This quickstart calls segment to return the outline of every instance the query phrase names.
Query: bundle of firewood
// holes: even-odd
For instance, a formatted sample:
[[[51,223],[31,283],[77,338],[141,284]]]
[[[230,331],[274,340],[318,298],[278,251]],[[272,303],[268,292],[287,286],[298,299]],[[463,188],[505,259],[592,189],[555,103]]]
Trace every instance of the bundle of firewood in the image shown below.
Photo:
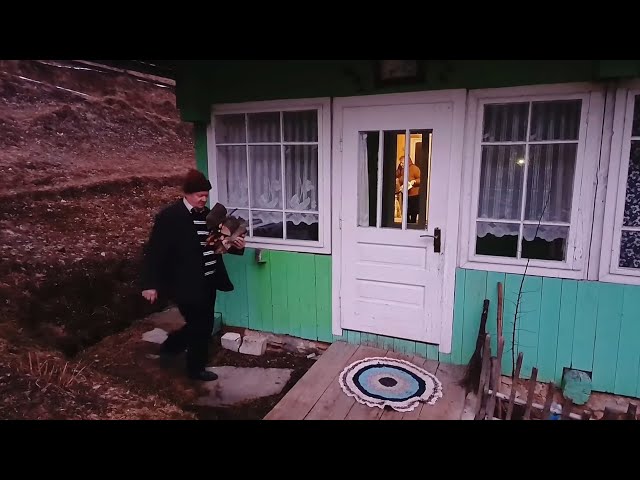
[[[243,219],[228,214],[226,207],[220,203],[216,203],[206,217],[206,223],[210,234],[207,240],[207,245],[212,245],[215,253],[220,254],[226,253],[231,247],[234,240],[245,236],[247,231],[247,225]]]

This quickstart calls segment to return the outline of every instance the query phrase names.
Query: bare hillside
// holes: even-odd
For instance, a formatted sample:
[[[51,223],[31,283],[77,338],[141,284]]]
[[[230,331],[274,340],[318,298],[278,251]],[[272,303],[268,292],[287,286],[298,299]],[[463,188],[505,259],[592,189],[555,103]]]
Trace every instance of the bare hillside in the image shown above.
[[[38,358],[50,358],[49,365],[62,366],[83,349],[130,326],[131,322],[162,306],[152,308],[141,299],[138,281],[140,254],[156,211],[179,194],[179,178],[194,162],[191,126],[180,121],[172,89],[116,72],[102,72],[68,62],[0,61],[0,292],[0,391],[5,399],[0,418],[66,418],[59,410],[61,397],[69,401],[68,418],[127,418],[127,414],[112,409],[145,408],[155,402],[124,389],[110,407],[101,396],[106,390],[94,390],[87,382],[91,377],[106,380],[87,366],[79,381],[61,385],[43,380],[44,366],[32,364]],[[189,416],[169,408],[139,415],[157,418],[173,418]],[[12,402],[24,401],[26,395],[34,405],[25,410]],[[47,396],[38,392],[48,384]],[[49,369],[46,373],[53,380],[57,376]],[[74,402],[74,394],[86,399]],[[115,381],[114,392],[122,388]]]

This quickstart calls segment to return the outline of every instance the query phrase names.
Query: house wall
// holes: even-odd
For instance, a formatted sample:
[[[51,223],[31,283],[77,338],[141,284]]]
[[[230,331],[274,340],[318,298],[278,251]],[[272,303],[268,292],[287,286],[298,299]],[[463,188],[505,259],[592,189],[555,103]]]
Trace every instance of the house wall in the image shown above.
[[[375,345],[409,354],[416,354],[449,363],[466,365],[474,352],[479,327],[484,298],[490,299],[487,329],[492,339],[492,351],[497,352],[496,332],[497,282],[503,283],[504,299],[503,329],[505,342],[502,374],[510,375],[514,359],[523,351],[522,378],[530,378],[532,365],[538,368],[537,381],[561,383],[564,368],[573,368],[592,373],[593,390],[640,398],[640,286],[527,276],[522,286],[521,306],[517,317],[515,342],[516,348],[512,349],[515,306],[522,281],[521,275],[460,269],[456,271],[453,343],[451,354],[438,353],[437,346],[350,331],[336,338],[350,343]]]
[[[523,352],[522,376],[529,378],[532,366],[538,367],[538,380],[560,382],[565,366],[592,373],[593,390],[640,397],[640,287],[602,282],[528,276],[523,280],[522,275],[459,269],[456,273],[453,346],[451,357],[453,363],[466,363],[474,351],[484,297],[490,300],[487,329],[492,336],[492,351],[496,351],[495,333],[496,329],[497,283],[502,281],[504,294],[503,328],[505,339],[505,350],[502,373],[510,375],[512,366],[511,342],[513,331],[516,301],[522,284],[521,304],[517,318],[514,357]]]
[[[335,341],[331,329],[331,256],[278,251],[262,251],[262,258],[259,263],[256,259],[256,249],[247,248],[243,256],[228,255],[224,260],[235,289],[231,292],[219,292],[216,305],[216,310],[222,314],[224,324],[236,327],[243,327],[280,334],[286,334],[302,338],[327,342]],[[206,124],[199,122],[194,125],[196,165],[199,170],[208,175]]]
[[[217,306],[225,324],[324,341],[344,340],[351,343],[372,345],[458,364],[466,364],[474,351],[484,297],[490,300],[488,328],[495,349],[497,282],[502,282],[504,290],[504,324],[505,346],[503,374],[511,374],[512,360],[521,350],[524,355],[522,376],[529,377],[532,365],[538,367],[538,380],[560,382],[563,370],[568,367],[592,372],[594,390],[640,397],[640,286],[529,276],[524,279],[515,337],[512,337],[516,301],[522,280],[521,275],[462,269],[456,269],[453,342],[451,354],[439,354],[437,346],[416,342],[345,330],[341,338],[331,334],[331,256],[287,252],[263,251],[264,263],[256,263],[254,249],[248,249],[243,257],[228,256],[225,261],[236,290],[230,293],[220,293]],[[225,75],[213,76],[211,70],[201,70],[203,76],[188,76],[178,83],[178,100],[184,118],[194,122],[197,166],[202,172],[207,172],[206,127],[211,103],[371,93],[371,81],[364,64],[356,63],[354,68],[359,74],[361,85],[337,68],[345,62],[319,62],[328,68],[317,74],[323,65],[313,64],[307,72],[310,81],[283,85],[282,78],[272,71],[253,90],[244,82],[233,83],[229,79],[246,78],[250,65],[229,63]],[[593,80],[611,75],[638,74],[635,64],[613,65],[609,62],[574,61],[566,62],[543,62],[536,68],[535,62],[512,62],[492,68],[479,68],[479,63],[455,61],[439,76],[432,71],[432,79],[427,82],[429,88],[478,88],[540,83]],[[286,65],[280,75],[293,74]],[[261,62],[252,62],[253,68]]]
[[[222,313],[224,324],[280,334],[286,334],[302,338],[327,342],[333,342],[331,327],[331,256],[274,251],[263,251],[263,263],[256,262],[254,249],[246,249],[243,256],[228,256],[224,260],[235,288],[234,292],[218,292],[217,311]]]
[[[504,294],[503,326],[505,339],[503,374],[512,374],[512,337],[516,303],[522,280],[521,275],[461,269],[456,270],[453,345],[451,354],[439,354],[437,346],[423,343],[352,331],[344,331],[342,338],[331,334],[331,256],[270,251],[263,251],[264,264],[255,262],[255,250],[249,248],[243,257],[228,257],[226,265],[237,290],[230,293],[220,293],[217,308],[223,315],[223,322],[228,325],[328,342],[343,340],[349,343],[370,345],[456,364],[466,364],[474,351],[480,322],[483,300],[490,299],[487,329],[492,337],[492,351],[496,351],[497,282],[502,282]],[[592,372],[593,390],[640,397],[640,286],[527,276],[522,284],[521,305],[516,327],[514,358],[523,351],[522,377],[529,378],[532,366],[538,367],[538,380],[560,382],[564,367]]]

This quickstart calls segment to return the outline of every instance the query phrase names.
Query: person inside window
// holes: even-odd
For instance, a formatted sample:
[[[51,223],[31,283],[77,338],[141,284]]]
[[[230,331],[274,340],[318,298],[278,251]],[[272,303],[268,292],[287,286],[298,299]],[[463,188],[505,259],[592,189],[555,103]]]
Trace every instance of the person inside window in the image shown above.
[[[408,183],[407,187],[408,191],[407,206],[407,223],[417,223],[417,218],[419,211],[420,178],[421,173],[419,168],[409,156],[410,165],[408,175]],[[404,174],[404,156],[399,158],[399,164],[396,171],[396,191],[400,194],[399,197],[402,198]]]

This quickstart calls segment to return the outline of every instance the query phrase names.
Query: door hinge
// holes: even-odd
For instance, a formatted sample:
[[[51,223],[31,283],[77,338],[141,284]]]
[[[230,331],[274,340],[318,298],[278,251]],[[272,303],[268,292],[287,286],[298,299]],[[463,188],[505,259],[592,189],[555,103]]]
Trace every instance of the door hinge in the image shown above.
[[[343,150],[343,140],[344,139],[340,138],[339,143],[339,149],[341,153]]]
[[[339,229],[342,230],[342,218],[339,218]]]

